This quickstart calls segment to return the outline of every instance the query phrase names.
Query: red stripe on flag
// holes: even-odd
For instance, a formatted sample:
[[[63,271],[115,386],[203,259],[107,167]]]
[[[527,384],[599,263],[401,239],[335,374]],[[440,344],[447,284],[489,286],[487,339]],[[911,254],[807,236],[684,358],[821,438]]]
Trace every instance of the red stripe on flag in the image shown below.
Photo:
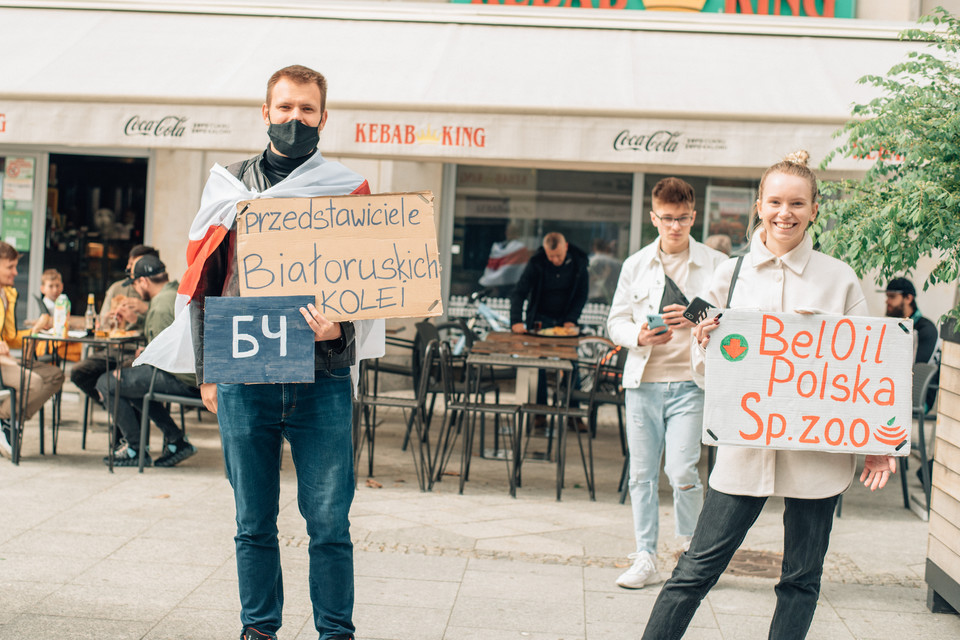
[[[197,287],[205,262],[214,252],[226,236],[228,229],[220,224],[209,227],[203,240],[189,242],[187,249],[188,266],[180,282],[178,293],[186,295],[192,299]]]

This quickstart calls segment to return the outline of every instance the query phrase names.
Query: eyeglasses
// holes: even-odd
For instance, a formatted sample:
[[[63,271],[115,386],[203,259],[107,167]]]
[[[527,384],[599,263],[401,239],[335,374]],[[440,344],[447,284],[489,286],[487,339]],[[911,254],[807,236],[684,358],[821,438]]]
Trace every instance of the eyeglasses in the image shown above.
[[[668,227],[673,226],[675,222],[681,227],[686,227],[692,225],[694,219],[693,216],[686,215],[678,218],[668,217],[663,217],[655,212],[652,212],[655,217],[662,223]]]

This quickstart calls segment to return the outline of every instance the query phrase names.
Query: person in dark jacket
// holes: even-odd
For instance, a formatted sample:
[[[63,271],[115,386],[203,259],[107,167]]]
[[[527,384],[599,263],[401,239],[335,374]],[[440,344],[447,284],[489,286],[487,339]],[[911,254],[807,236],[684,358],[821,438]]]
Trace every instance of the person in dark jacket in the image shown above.
[[[589,293],[588,257],[586,253],[574,245],[568,243],[560,232],[551,232],[544,237],[543,244],[529,261],[510,297],[511,330],[515,333],[524,333],[529,330],[544,329],[561,326],[570,328],[576,327]],[[541,370],[538,376],[536,404],[547,404],[547,386],[545,373]],[[545,417],[539,415],[534,418],[535,428],[545,426]],[[582,420],[576,420],[575,427],[584,432],[586,427]],[[523,320],[523,301],[527,302],[525,324]]]
[[[560,232],[550,232],[544,238],[543,245],[528,262],[511,296],[511,327],[513,332],[520,333],[538,328],[549,328],[558,326],[575,327],[587,299],[589,290],[588,259],[586,253],[574,245],[569,244]],[[525,325],[523,321],[523,304],[526,299],[527,304]]]

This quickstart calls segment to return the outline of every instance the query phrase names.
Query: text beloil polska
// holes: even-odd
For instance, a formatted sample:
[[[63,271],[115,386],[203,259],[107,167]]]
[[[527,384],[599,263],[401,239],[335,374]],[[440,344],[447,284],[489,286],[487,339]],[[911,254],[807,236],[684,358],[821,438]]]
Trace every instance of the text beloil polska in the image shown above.
[[[784,385],[788,396],[824,399],[843,405],[863,405],[894,406],[895,386],[891,377],[881,377],[874,382],[864,373],[864,366],[875,367],[884,363],[880,357],[887,325],[881,325],[878,336],[868,325],[860,335],[850,319],[841,319],[830,329],[826,320],[820,322],[819,332],[798,331],[792,336],[784,336],[785,325],[777,316],[763,315],[759,355],[773,356],[766,392],[768,398],[773,396],[775,388]],[[856,417],[847,424],[838,416],[804,415],[806,427],[799,439],[799,444],[818,445],[822,436],[827,443],[834,446],[848,441],[856,447],[863,447],[869,439],[870,427],[865,420]],[[765,434],[767,444],[786,433],[786,418],[781,414],[770,411],[765,424],[763,419],[748,403],[760,410],[761,394],[752,390],[742,396],[740,406],[758,426],[755,432],[740,431],[740,436],[746,440],[756,440]],[[845,373],[831,372],[831,366],[842,362],[853,372],[853,379]],[[847,416],[853,413],[852,408],[842,411]],[[812,365],[811,360],[824,363]],[[871,344],[871,337],[875,338],[875,346]]]
[[[317,305],[321,313],[352,314],[363,311],[405,306],[405,284],[409,281],[439,279],[440,266],[438,260],[431,257],[427,242],[413,250],[410,243],[391,241],[389,250],[383,255],[365,258],[324,257],[315,241],[312,246],[312,259],[283,260],[284,253],[278,253],[279,260],[265,266],[263,255],[251,253],[243,257],[241,268],[245,287],[253,292],[279,283],[280,287],[301,284],[318,287]],[[419,226],[421,222],[419,209],[407,210],[401,198],[400,208],[366,206],[359,209],[339,208],[332,204],[314,211],[312,199],[308,211],[244,213],[244,222],[248,233],[268,233],[272,231],[301,231],[346,228]]]

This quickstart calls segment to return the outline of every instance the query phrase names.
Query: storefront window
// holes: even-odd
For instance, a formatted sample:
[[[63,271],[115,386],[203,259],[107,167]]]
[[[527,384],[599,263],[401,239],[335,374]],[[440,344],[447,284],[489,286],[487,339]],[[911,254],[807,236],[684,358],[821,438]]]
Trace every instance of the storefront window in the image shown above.
[[[2,206],[0,212],[0,238],[15,248],[22,255],[18,264],[18,272],[14,284],[21,299],[28,289],[28,279],[30,259],[30,248],[36,172],[36,157],[0,156],[0,202]],[[16,307],[16,315],[18,326],[23,324],[26,314],[27,304],[18,303]]]
[[[451,295],[465,295],[485,287],[495,296],[508,296],[530,255],[540,248],[544,234],[555,231],[562,233],[569,242],[590,255],[593,267],[590,300],[608,303],[612,298],[621,263],[627,254],[633,180],[632,173],[591,172],[536,169],[459,166],[457,174],[456,210],[452,254]]]
[[[111,283],[123,277],[130,248],[143,241],[147,175],[147,158],[136,158],[51,154],[48,184],[47,230],[43,268],[57,268],[63,276],[65,293],[81,313],[88,293],[94,293],[98,307],[102,304],[102,296]]]
[[[729,237],[732,245],[733,252],[741,251],[746,245],[746,233],[750,220],[751,209],[756,197],[758,183],[754,180],[745,180],[677,175],[694,187],[696,199],[695,209],[698,215],[691,230],[691,236],[699,241],[704,242],[712,235],[725,235]],[[649,212],[653,209],[651,195],[653,187],[662,179],[669,176],[658,174],[646,174],[643,207],[644,216],[643,221],[641,246],[645,246],[657,237],[657,228],[649,221]]]

